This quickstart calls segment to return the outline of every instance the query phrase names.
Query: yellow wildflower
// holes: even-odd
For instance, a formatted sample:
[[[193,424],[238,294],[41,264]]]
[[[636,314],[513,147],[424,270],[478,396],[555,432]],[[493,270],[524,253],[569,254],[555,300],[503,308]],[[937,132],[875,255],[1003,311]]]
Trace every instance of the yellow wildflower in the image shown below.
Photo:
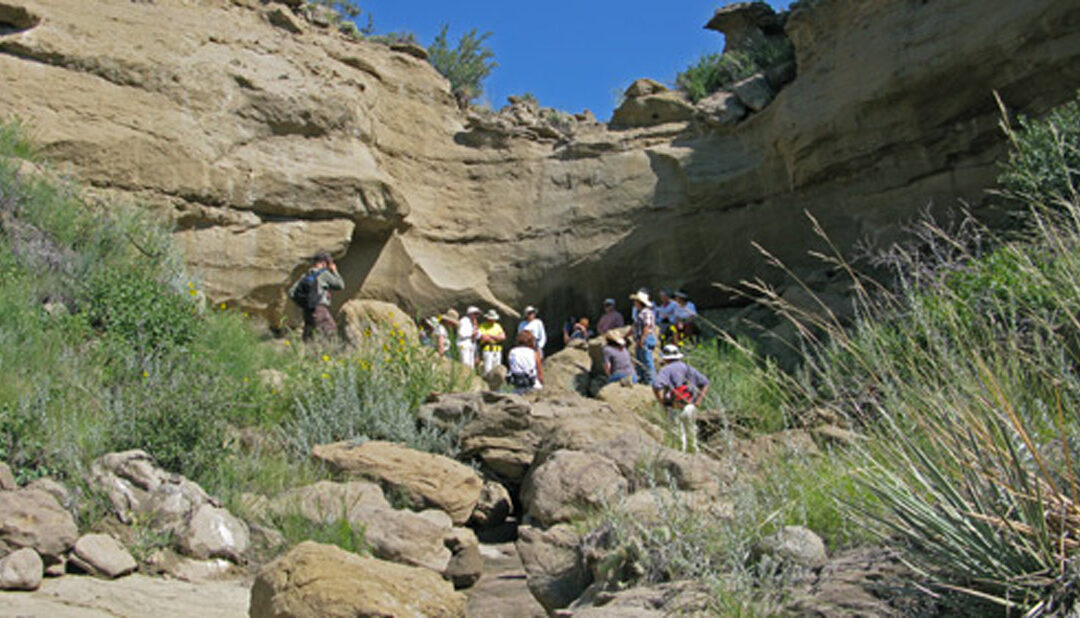
[[[321,375],[322,379],[326,380],[327,379],[330,377],[328,373],[322,373]]]
[[[198,295],[198,292],[194,289],[190,289],[189,291],[189,295],[193,296],[193,297]]]
[[[286,339],[285,341],[284,339],[284,346],[288,347],[289,346],[291,345],[290,341]]]
[[[225,310],[227,307],[226,303],[225,302],[221,302],[223,303],[220,303],[219,307],[221,310]]]
[[[147,371],[143,371],[141,375],[145,379],[149,377],[149,373]]]
[[[325,354],[321,357],[324,362],[330,362],[331,360],[330,356],[329,356]]]

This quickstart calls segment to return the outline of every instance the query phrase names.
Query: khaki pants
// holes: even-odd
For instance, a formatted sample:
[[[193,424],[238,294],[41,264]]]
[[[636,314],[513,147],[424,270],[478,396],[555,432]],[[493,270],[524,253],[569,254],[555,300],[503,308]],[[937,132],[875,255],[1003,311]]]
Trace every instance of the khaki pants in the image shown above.
[[[678,424],[680,433],[682,452],[697,452],[696,406],[693,404],[688,404],[681,409],[674,407],[668,407],[669,420]]]
[[[502,351],[500,347],[499,349],[489,350],[485,349],[482,354],[483,368],[482,375],[486,375],[500,365],[502,361]]]
[[[304,311],[304,326],[303,339],[309,341],[312,339],[317,330],[319,336],[328,339],[334,339],[337,334],[337,326],[328,307],[324,305],[319,305],[312,311]]]

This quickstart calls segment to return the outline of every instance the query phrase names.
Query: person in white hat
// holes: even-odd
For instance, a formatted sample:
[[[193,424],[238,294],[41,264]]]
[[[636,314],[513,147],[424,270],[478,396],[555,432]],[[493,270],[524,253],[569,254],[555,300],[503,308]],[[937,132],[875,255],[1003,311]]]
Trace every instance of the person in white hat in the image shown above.
[[[655,316],[651,308],[652,304],[647,293],[639,291],[629,297],[634,302],[635,314],[632,331],[640,381],[645,384],[651,383],[655,375],[655,366],[653,356],[653,351],[656,347],[657,343]]]
[[[517,333],[527,331],[533,334],[536,342],[536,347],[542,358],[544,349],[547,342],[546,330],[543,323],[538,317],[536,308],[530,305],[525,308],[523,312],[525,319],[519,323]]]
[[[481,313],[480,309],[475,306],[469,306],[466,310],[465,317],[460,320],[457,335],[457,343],[461,362],[473,370],[476,365],[476,354],[477,340],[479,336],[479,317]]]
[[[697,451],[696,425],[695,420],[697,408],[705,398],[710,385],[708,378],[685,362],[683,354],[675,344],[664,345],[661,356],[664,365],[651,384],[656,399],[665,407],[671,420],[678,421],[681,436],[682,450]]]
[[[456,330],[459,326],[460,321],[457,311],[450,308],[447,312],[438,318],[438,325],[435,331],[436,348],[440,356],[449,356],[451,347],[451,334],[450,329]]]
[[[493,308],[483,315],[484,319],[478,329],[478,340],[482,353],[482,370],[484,375],[489,373],[502,363],[502,344],[507,337],[499,322],[499,315]]]

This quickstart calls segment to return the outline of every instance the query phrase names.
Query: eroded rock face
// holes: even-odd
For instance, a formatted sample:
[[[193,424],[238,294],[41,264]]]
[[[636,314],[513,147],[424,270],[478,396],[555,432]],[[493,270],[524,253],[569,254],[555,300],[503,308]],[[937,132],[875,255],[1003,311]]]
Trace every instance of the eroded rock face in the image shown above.
[[[711,283],[780,276],[766,266],[750,243],[755,240],[797,270],[820,267],[806,252],[815,245],[801,212],[812,211],[840,248],[867,236],[887,241],[901,222],[931,201],[947,207],[960,197],[977,204],[996,176],[1003,143],[992,93],[997,90],[1010,107],[1035,115],[1073,96],[1080,79],[1079,5],[1055,0],[957,0],[948,4],[886,0],[806,2],[783,20],[754,5],[729,10],[712,24],[734,41],[786,35],[794,45],[798,75],[762,111],[738,123],[744,111],[730,99],[711,101],[703,118],[655,87],[635,90],[634,105],[673,122],[638,129],[561,131],[548,124],[472,123],[460,111],[446,81],[412,50],[356,41],[291,16],[281,4],[218,0],[133,3],[127,0],[7,0],[0,38],[0,117],[16,113],[31,124],[44,152],[94,186],[96,196],[138,200],[173,214],[179,226],[177,235],[210,300],[231,302],[276,324],[288,309],[283,290],[317,248],[336,254],[349,288],[334,300],[338,304],[358,295],[396,302],[412,315],[478,302],[506,312],[528,300],[546,315],[573,315],[644,283],[687,287],[703,307],[728,301]],[[764,76],[774,90],[794,75],[790,66]]]

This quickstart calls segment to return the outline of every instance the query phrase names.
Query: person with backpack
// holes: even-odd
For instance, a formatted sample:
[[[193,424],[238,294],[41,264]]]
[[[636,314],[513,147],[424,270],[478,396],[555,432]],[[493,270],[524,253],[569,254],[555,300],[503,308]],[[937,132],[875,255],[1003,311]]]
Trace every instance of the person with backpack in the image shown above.
[[[345,282],[338,272],[337,265],[327,251],[319,251],[312,259],[312,266],[303,276],[292,285],[288,291],[289,298],[300,307],[303,313],[304,324],[303,339],[309,342],[317,332],[322,338],[333,339],[337,334],[337,325],[330,311],[331,299],[330,290],[344,290]]]
[[[523,330],[516,335],[515,345],[508,354],[508,372],[507,381],[515,390],[516,394],[523,394],[533,390],[542,388],[543,372],[541,355],[536,345],[535,336],[529,330]]]
[[[696,412],[707,394],[710,384],[708,378],[685,362],[683,355],[677,345],[669,344],[662,349],[661,357],[664,364],[651,384],[656,399],[666,410],[670,420],[678,422],[680,430],[682,451],[697,451]]]

